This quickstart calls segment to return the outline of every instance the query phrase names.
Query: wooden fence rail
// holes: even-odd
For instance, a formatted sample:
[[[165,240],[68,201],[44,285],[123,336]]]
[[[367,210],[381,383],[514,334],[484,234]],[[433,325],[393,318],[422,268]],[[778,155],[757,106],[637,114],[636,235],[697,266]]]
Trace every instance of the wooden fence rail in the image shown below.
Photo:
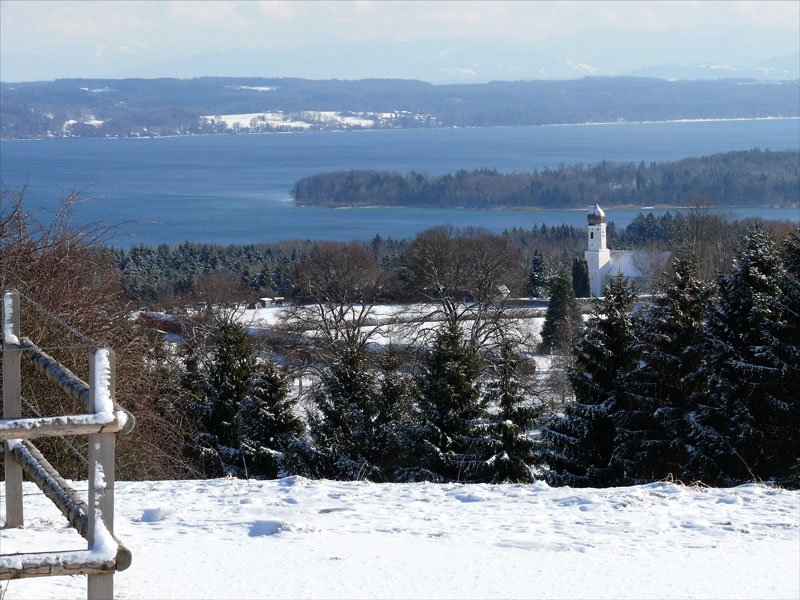
[[[131,553],[114,535],[114,525],[115,435],[128,433],[136,423],[132,415],[118,406],[115,401],[114,353],[105,347],[92,350],[89,365],[89,383],[84,382],[27,338],[19,336],[19,294],[8,290],[3,296],[3,417],[0,421],[0,439],[3,443],[5,472],[6,528],[23,527],[22,480],[24,472],[58,508],[69,522],[88,542],[88,550],[69,552],[0,554],[0,580],[45,576],[88,574],[87,595],[90,600],[113,598],[113,573],[128,568],[132,559]],[[36,369],[66,395],[81,402],[86,413],[51,417],[22,417],[20,359],[23,355]],[[88,498],[85,502],[57,472],[30,440],[43,437],[88,435]]]

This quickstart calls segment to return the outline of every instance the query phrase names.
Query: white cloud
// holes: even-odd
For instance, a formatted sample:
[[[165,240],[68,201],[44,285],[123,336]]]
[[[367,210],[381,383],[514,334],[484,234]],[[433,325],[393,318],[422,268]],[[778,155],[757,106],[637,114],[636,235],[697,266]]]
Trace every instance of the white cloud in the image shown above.
[[[569,68],[578,72],[591,75],[597,73],[601,70],[593,65],[582,63],[575,63],[569,59],[565,59],[565,63],[569,66]]]
[[[456,77],[473,77],[477,75],[477,71],[467,68],[442,68],[441,71],[451,76]]]

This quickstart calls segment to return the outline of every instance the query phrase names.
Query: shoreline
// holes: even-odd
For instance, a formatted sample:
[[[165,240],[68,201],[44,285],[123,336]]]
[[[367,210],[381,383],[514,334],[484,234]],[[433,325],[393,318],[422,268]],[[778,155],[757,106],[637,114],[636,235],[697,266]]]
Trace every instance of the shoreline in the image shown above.
[[[82,136],[67,136],[16,138],[0,137],[0,142],[20,142],[70,140],[128,140],[132,139],[147,140],[199,137],[230,136],[275,135],[309,134],[314,133],[335,133],[434,130],[475,129],[542,127],[584,127],[622,125],[641,125],[676,124],[759,121],[773,121],[800,120],[800,115],[794,116],[732,117],[708,117],[630,121],[623,120],[613,121],[590,121],[575,123],[549,123],[518,125],[467,126],[451,125],[435,127],[387,127],[365,128],[317,129],[289,131],[256,131],[241,133],[228,132],[224,133],[196,133],[174,134],[151,136],[110,136],[106,137]]]
[[[692,123],[727,122],[752,121],[794,120],[800,120],[800,116],[766,116],[762,117],[732,117],[710,118],[689,118],[658,120],[629,121],[621,120],[616,121],[548,124],[542,124],[541,127],[561,127],[584,126],[619,125],[650,124],[669,124]]]
[[[470,207],[428,206],[404,205],[375,205],[353,206],[348,205],[334,206],[327,206],[311,204],[292,204],[296,208],[311,208],[337,210],[350,210],[363,209],[368,210],[393,209],[438,210],[501,212],[532,212],[567,211],[584,212],[591,209],[591,207],[574,207],[548,208],[531,206],[527,207],[516,206],[512,207],[494,207],[490,208]],[[605,211],[624,210],[655,211],[670,210],[679,210],[683,211],[695,209],[717,211],[754,209],[765,210],[783,210],[800,209],[800,203],[784,206],[732,205],[721,206],[711,205],[706,206],[674,205],[649,205],[645,206],[633,205],[611,205],[602,207]]]

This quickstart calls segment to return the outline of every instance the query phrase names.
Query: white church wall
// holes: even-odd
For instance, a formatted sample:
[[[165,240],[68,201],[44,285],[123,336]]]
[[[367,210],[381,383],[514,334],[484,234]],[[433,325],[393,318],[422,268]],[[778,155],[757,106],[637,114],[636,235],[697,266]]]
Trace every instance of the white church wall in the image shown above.
[[[604,287],[608,279],[621,274],[631,280],[640,292],[652,292],[653,283],[666,268],[671,255],[669,252],[654,250],[641,251],[611,250],[607,248],[605,234],[606,227],[604,211],[595,203],[594,210],[588,214],[587,245],[585,256],[588,265],[591,293],[598,297],[602,296]]]

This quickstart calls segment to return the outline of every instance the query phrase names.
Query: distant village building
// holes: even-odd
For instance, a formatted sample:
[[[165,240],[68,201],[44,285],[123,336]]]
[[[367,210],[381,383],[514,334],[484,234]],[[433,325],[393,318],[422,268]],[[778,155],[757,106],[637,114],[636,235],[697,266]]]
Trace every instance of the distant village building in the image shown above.
[[[607,247],[606,214],[596,202],[594,208],[588,215],[588,242],[585,258],[588,265],[591,295],[598,297],[602,296],[606,281],[620,273],[631,280],[640,292],[651,292],[653,282],[665,268],[671,253],[658,250],[648,251],[635,251],[611,250]]]
[[[496,301],[503,301],[507,300],[510,296],[510,289],[506,286],[501,284],[496,287],[497,292],[496,297]]]
[[[277,296],[275,297],[265,297],[259,298],[258,303],[258,308],[268,308],[272,307],[283,306],[285,302],[285,298],[281,296]]]

